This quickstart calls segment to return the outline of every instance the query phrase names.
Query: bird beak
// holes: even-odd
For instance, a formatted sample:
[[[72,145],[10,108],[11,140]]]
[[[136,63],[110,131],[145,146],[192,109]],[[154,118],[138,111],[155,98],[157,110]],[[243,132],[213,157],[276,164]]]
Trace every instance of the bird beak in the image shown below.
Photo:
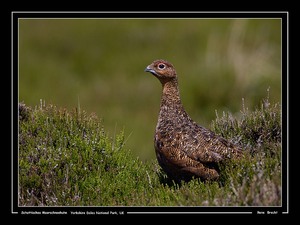
[[[151,70],[150,66],[147,66],[144,71],[147,72],[151,72],[152,68]]]
[[[149,66],[151,65],[147,66],[145,70],[143,71],[148,72],[149,72],[153,74],[154,75],[156,75],[156,72]]]

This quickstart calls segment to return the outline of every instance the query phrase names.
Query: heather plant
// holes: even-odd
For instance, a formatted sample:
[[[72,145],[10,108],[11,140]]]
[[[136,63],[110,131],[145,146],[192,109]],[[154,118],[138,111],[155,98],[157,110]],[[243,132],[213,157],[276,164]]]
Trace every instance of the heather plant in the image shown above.
[[[282,195],[282,170],[281,107],[279,103],[272,103],[267,96],[253,112],[243,105],[239,116],[233,116],[230,112],[225,112],[211,123],[211,129],[220,135],[242,146],[245,153],[245,158],[238,162],[233,162],[221,166],[222,172],[219,181],[205,182],[195,179],[187,183],[178,184],[169,179],[160,168],[156,160],[141,161],[126,145],[129,136],[123,131],[116,133],[111,136],[106,132],[101,120],[94,114],[89,114],[78,106],[73,110],[69,110],[41,101],[40,106],[30,107],[23,103],[19,103],[18,169],[19,180],[18,191],[19,206],[280,206]]]

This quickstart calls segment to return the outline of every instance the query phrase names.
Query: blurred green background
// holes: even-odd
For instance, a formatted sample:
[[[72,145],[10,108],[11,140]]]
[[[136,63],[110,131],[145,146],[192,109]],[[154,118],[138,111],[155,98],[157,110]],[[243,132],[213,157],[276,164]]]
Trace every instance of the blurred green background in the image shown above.
[[[251,110],[258,106],[262,98],[267,97],[267,89],[270,88],[270,101],[281,102],[281,19],[275,19],[19,19],[19,101],[32,106],[38,105],[41,99],[48,103],[69,109],[74,109],[80,103],[81,108],[89,113],[95,112],[103,122],[104,128],[112,137],[124,129],[127,140],[126,145],[142,160],[155,159],[153,136],[160,106],[161,86],[158,80],[149,73],[143,71],[154,59],[165,59],[171,62],[177,70],[182,101],[186,110],[195,121],[208,128],[216,115],[216,109],[220,116],[224,110],[238,116],[242,106],[242,98],[245,98],[245,106]]]

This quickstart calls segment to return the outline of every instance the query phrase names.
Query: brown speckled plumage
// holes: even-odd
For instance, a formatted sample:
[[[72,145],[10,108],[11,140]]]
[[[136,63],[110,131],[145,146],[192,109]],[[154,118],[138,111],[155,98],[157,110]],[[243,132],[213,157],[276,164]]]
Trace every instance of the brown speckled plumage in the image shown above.
[[[216,180],[219,176],[218,163],[228,159],[239,158],[242,154],[241,149],[225,139],[217,135],[211,131],[199,125],[191,119],[184,109],[180,99],[177,75],[175,69],[172,64],[164,60],[156,60],[144,70],[151,73],[159,79],[163,88],[159,116],[155,132],[154,143],[157,159],[160,165],[169,177],[177,181],[183,180],[188,181],[194,177],[204,180]]]

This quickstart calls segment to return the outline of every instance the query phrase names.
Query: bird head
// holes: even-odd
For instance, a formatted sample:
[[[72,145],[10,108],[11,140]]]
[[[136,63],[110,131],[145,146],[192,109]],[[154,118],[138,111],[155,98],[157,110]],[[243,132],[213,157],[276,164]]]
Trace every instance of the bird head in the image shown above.
[[[164,60],[156,60],[146,67],[145,72],[149,72],[155,76],[163,83],[164,83],[169,80],[177,78],[177,75],[175,69],[172,64]]]

